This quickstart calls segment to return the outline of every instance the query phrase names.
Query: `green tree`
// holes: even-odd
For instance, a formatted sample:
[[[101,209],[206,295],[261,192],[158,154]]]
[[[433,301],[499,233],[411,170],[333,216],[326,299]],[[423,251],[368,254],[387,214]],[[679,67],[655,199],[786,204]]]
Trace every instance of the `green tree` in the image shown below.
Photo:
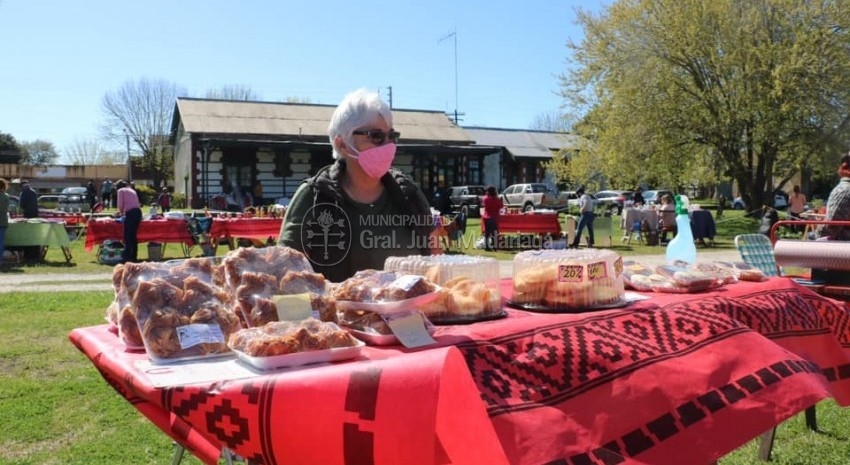
[[[18,164],[22,156],[22,149],[14,137],[10,134],[0,132],[0,163],[7,163]]]
[[[184,89],[168,81],[143,78],[137,81],[126,81],[117,91],[106,94],[102,101],[102,107],[105,117],[105,122],[102,127],[104,138],[118,144],[128,138],[141,154],[141,165],[152,175],[154,186],[159,186],[165,179],[173,185],[173,148],[170,144],[169,139],[171,128],[171,121],[177,97],[188,93]]]
[[[578,19],[585,32],[582,44],[570,43],[572,68],[561,77],[563,98],[584,113],[575,130],[593,143],[579,154],[595,163],[569,162],[578,175],[586,164],[626,184],[642,181],[677,187],[710,183],[719,179],[735,180],[748,204],[760,208],[772,187],[798,170],[818,172],[829,158],[833,166],[847,139],[850,116],[850,44],[848,30],[850,0],[803,2],[792,0],[620,0],[596,16],[580,10]]]
[[[56,161],[60,157],[52,142],[44,140],[38,139],[30,142],[25,142],[21,143],[22,157],[19,164],[33,166],[46,166]]]

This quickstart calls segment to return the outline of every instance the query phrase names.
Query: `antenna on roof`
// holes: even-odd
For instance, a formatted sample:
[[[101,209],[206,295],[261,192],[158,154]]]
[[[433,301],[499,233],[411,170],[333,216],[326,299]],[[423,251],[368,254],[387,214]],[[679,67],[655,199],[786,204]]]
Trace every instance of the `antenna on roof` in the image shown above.
[[[463,115],[463,113],[458,113],[458,77],[457,54],[457,34],[455,29],[451,29],[453,30],[439,39],[438,44],[451,37],[452,37],[454,41],[454,63],[455,85],[455,106],[453,122],[458,125],[459,119],[459,115]]]

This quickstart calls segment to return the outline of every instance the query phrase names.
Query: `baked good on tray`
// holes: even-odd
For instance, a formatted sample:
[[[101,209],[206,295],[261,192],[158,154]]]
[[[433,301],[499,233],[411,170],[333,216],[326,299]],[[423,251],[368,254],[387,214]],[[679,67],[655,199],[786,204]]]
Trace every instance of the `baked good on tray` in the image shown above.
[[[389,257],[385,262],[385,270],[422,275],[439,286],[436,298],[420,307],[420,311],[431,319],[444,320],[473,320],[501,313],[501,293],[498,261],[492,258],[460,255],[442,255],[424,256],[414,255],[403,257]]]
[[[603,249],[588,249],[584,250],[557,250],[527,251],[519,253],[514,257],[513,291],[512,304],[530,308],[538,307],[553,310],[565,310],[600,307],[617,304],[624,301],[624,286],[622,258],[615,252]]]

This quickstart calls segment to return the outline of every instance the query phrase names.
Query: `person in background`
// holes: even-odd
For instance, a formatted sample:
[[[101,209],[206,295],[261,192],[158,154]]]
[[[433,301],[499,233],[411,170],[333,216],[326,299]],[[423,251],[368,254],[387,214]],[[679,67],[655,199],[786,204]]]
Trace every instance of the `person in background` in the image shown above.
[[[260,180],[257,180],[254,185],[253,192],[253,204],[256,206],[261,206],[265,204],[263,199],[264,195],[263,190],[263,186]]]
[[[160,194],[157,198],[157,203],[159,206],[162,213],[166,213],[166,212],[170,211],[171,201],[171,196],[167,187],[163,187]]]
[[[0,177],[0,266],[4,265],[5,241],[5,234],[8,227],[9,219],[9,203],[10,205],[9,197],[7,193],[8,184],[6,180]]]
[[[383,269],[385,259],[391,256],[428,255],[441,250],[429,204],[424,194],[410,177],[402,172],[391,168],[399,135],[393,128],[393,116],[390,108],[375,91],[361,89],[347,94],[331,116],[328,132],[333,151],[334,163],[319,170],[316,175],[303,181],[289,204],[281,229],[278,243],[302,251],[312,263],[314,270],[333,282],[341,282],[363,269]]]
[[[22,181],[19,202],[22,213],[25,218],[37,218],[39,215],[38,202],[37,197],[38,197],[37,193],[33,190],[28,181]]]
[[[719,219],[722,217],[724,210],[725,209],[727,200],[724,194],[719,194],[716,212],[716,218]]]
[[[789,197],[789,213],[792,218],[797,219],[801,219],[800,214],[804,212],[806,208],[806,204],[807,200],[806,196],[800,191],[800,187],[796,184],[793,188],[792,193]]]
[[[586,193],[583,186],[576,191],[576,195],[580,196],[579,205],[580,216],[577,227],[575,236],[571,244],[571,248],[578,248],[582,232],[586,226],[588,232],[588,236],[587,245],[589,248],[593,247],[594,241],[594,236],[593,223],[595,218],[594,209],[594,200],[590,195]]]
[[[671,231],[675,234],[677,229],[676,222],[676,218],[675,205],[672,197],[668,194],[664,194],[661,199],[661,204],[659,208],[660,228],[662,232],[660,240],[662,244],[667,243],[667,233]]]
[[[118,214],[124,217],[123,225],[124,241],[124,250],[122,254],[123,261],[128,262],[137,262],[138,246],[137,234],[142,218],[142,213],[137,192],[132,188],[123,180],[119,180],[116,184],[117,189],[116,198]]]
[[[101,186],[101,197],[103,204],[105,208],[112,208],[112,193],[113,187],[112,183],[109,178],[105,178]]]
[[[86,199],[90,205],[90,209],[93,210],[94,206],[97,201],[97,190],[94,183],[93,179],[90,179],[86,186]]]
[[[504,205],[502,200],[498,195],[494,186],[488,186],[485,190],[485,194],[483,200],[483,208],[482,219],[485,224],[485,250],[498,250],[498,228],[501,211]]]
[[[840,177],[838,184],[832,190],[827,200],[825,221],[846,221],[850,220],[850,154],[846,154],[841,159],[837,171]],[[850,227],[825,225],[820,230],[820,237],[832,240],[850,240]]]
[[[645,204],[645,200],[642,194],[642,188],[638,186],[634,192],[633,199],[633,204],[635,208],[639,208],[643,206]]]

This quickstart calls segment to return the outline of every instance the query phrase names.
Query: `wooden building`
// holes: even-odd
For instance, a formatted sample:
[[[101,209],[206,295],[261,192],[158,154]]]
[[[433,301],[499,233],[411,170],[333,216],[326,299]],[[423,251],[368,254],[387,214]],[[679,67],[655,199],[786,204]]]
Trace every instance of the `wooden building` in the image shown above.
[[[280,198],[292,196],[302,181],[333,161],[327,127],[336,105],[240,101],[188,98],[178,98],[172,120],[172,143],[174,147],[174,188],[176,193],[186,193],[192,207],[199,208],[209,205],[214,197],[223,195],[233,190],[250,190],[258,181],[262,183],[264,201],[268,203]],[[492,184],[502,187],[516,180],[542,181],[545,177],[540,161],[551,158],[553,140],[565,140],[554,133],[512,130],[468,129],[455,125],[444,112],[435,111],[393,109],[393,126],[401,135],[394,167],[409,173],[429,196],[441,187],[470,184]],[[507,146],[494,134],[508,131]],[[521,136],[529,132],[537,135]]]

